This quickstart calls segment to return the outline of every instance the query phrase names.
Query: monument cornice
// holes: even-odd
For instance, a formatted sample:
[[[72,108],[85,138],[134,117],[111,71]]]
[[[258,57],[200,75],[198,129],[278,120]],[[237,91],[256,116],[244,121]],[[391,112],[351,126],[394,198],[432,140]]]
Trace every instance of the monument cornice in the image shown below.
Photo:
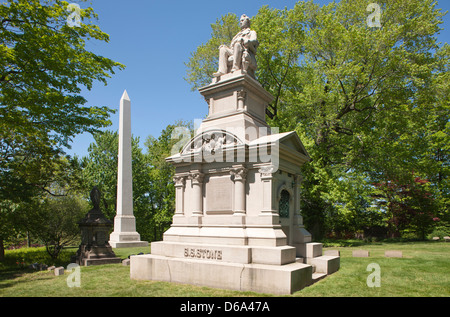
[[[268,103],[272,102],[275,97],[265,90],[259,82],[250,76],[240,71],[231,74],[227,74],[222,76],[221,80],[212,83],[207,86],[202,87],[197,90],[206,98],[211,95],[219,92],[232,89],[236,91],[238,87],[242,87],[256,95],[263,100]]]

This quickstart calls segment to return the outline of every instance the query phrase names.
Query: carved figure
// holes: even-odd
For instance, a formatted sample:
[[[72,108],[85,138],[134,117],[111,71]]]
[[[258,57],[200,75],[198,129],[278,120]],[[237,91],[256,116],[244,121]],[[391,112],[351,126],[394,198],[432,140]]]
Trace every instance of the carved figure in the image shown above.
[[[219,48],[219,64],[218,71],[212,75],[215,77],[219,77],[222,75],[238,70],[242,70],[250,75],[250,76],[255,77],[255,71],[257,67],[256,58],[256,51],[259,44],[257,38],[256,32],[250,29],[250,18],[244,14],[241,16],[239,26],[240,24],[241,31],[237,33],[231,42],[230,46],[222,45]]]

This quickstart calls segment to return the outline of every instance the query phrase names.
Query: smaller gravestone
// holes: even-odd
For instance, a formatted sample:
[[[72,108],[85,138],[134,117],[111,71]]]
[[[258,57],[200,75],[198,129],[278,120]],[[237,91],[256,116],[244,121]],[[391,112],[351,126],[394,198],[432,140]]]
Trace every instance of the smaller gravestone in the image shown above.
[[[34,264],[30,264],[29,267],[31,269],[35,270],[39,270],[39,263],[32,263]]]
[[[130,259],[126,259],[122,261],[122,265],[125,266],[129,266],[130,264]]]
[[[78,222],[81,232],[81,236],[82,240],[79,248],[76,254],[76,263],[83,266],[95,265],[99,264],[120,263],[121,259],[116,256],[108,242],[108,234],[113,224],[111,221],[104,216],[100,209],[101,193],[95,185],[90,194],[90,197],[93,204],[94,208],[89,211],[83,219]]]
[[[444,236],[443,238],[445,241],[446,242],[450,242],[450,237],[448,236]]]
[[[396,250],[386,250],[385,253],[385,257],[391,257],[398,258],[402,258],[402,251]]]
[[[432,240],[435,241],[439,241],[440,238],[438,237],[433,237]]]
[[[324,253],[324,255],[329,256],[340,256],[340,251],[338,250],[325,250]]]
[[[53,266],[51,266],[47,268],[48,271],[52,271],[57,267]]]
[[[65,275],[64,274],[64,267],[58,267],[54,269],[55,276]]]
[[[365,250],[356,250],[352,252],[352,256],[355,257],[369,257],[369,251]]]

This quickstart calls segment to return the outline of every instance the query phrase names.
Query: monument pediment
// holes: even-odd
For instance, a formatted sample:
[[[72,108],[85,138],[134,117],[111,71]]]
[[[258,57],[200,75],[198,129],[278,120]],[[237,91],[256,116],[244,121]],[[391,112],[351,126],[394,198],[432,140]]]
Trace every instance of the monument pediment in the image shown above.
[[[311,160],[309,155],[300,139],[298,135],[295,131],[288,132],[263,136],[249,143],[249,148],[260,146],[272,144],[278,144],[280,148],[280,154],[285,154],[290,156],[299,160],[303,163]]]
[[[181,151],[181,155],[188,154],[195,152],[202,151],[214,154],[214,152],[218,151],[228,146],[233,146],[243,144],[243,143],[237,136],[230,132],[222,129],[215,129],[211,130],[205,131],[197,135],[193,138],[185,145]]]

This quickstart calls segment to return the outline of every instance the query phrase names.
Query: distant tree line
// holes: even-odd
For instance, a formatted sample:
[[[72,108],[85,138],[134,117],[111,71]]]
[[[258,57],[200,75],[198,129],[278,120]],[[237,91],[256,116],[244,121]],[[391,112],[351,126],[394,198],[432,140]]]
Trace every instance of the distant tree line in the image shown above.
[[[381,28],[367,25],[367,1],[342,0],[325,5],[300,1],[291,9],[273,9],[264,5],[252,19],[251,28],[257,31],[259,42],[257,79],[275,98],[267,111],[267,122],[283,131],[297,131],[312,159],[303,169],[301,212],[306,226],[315,239],[362,237],[412,237],[425,238],[428,234],[449,235],[450,192],[449,188],[450,162],[450,45],[436,41],[444,15],[432,0],[396,0],[378,1],[381,7]],[[81,86],[90,89],[95,81],[104,82],[124,65],[88,51],[85,47],[85,40],[108,41],[108,35],[95,26],[96,15],[90,7],[81,11],[81,26],[68,26],[67,3],[59,1],[7,0],[0,7],[0,260],[6,245],[26,237],[46,245],[49,253],[56,258],[61,247],[78,242],[76,221],[90,209],[89,191],[95,185],[101,189],[104,213],[111,219],[115,216],[117,169],[117,133],[103,129],[110,125],[109,115],[114,111],[105,106],[85,106],[86,101],[81,94]],[[165,162],[175,141],[171,136],[176,123],[163,130],[158,138],[148,137],[141,149],[138,138],[133,138],[133,199],[138,233],[147,241],[159,240],[170,224],[174,208],[173,167]],[[211,38],[195,50],[187,63],[187,80],[194,89],[209,83],[212,74],[217,68],[217,48],[222,44],[228,44],[239,29],[237,15],[227,14],[212,24]],[[68,157],[63,152],[74,136],[84,132],[93,133],[95,139],[85,158]]]

